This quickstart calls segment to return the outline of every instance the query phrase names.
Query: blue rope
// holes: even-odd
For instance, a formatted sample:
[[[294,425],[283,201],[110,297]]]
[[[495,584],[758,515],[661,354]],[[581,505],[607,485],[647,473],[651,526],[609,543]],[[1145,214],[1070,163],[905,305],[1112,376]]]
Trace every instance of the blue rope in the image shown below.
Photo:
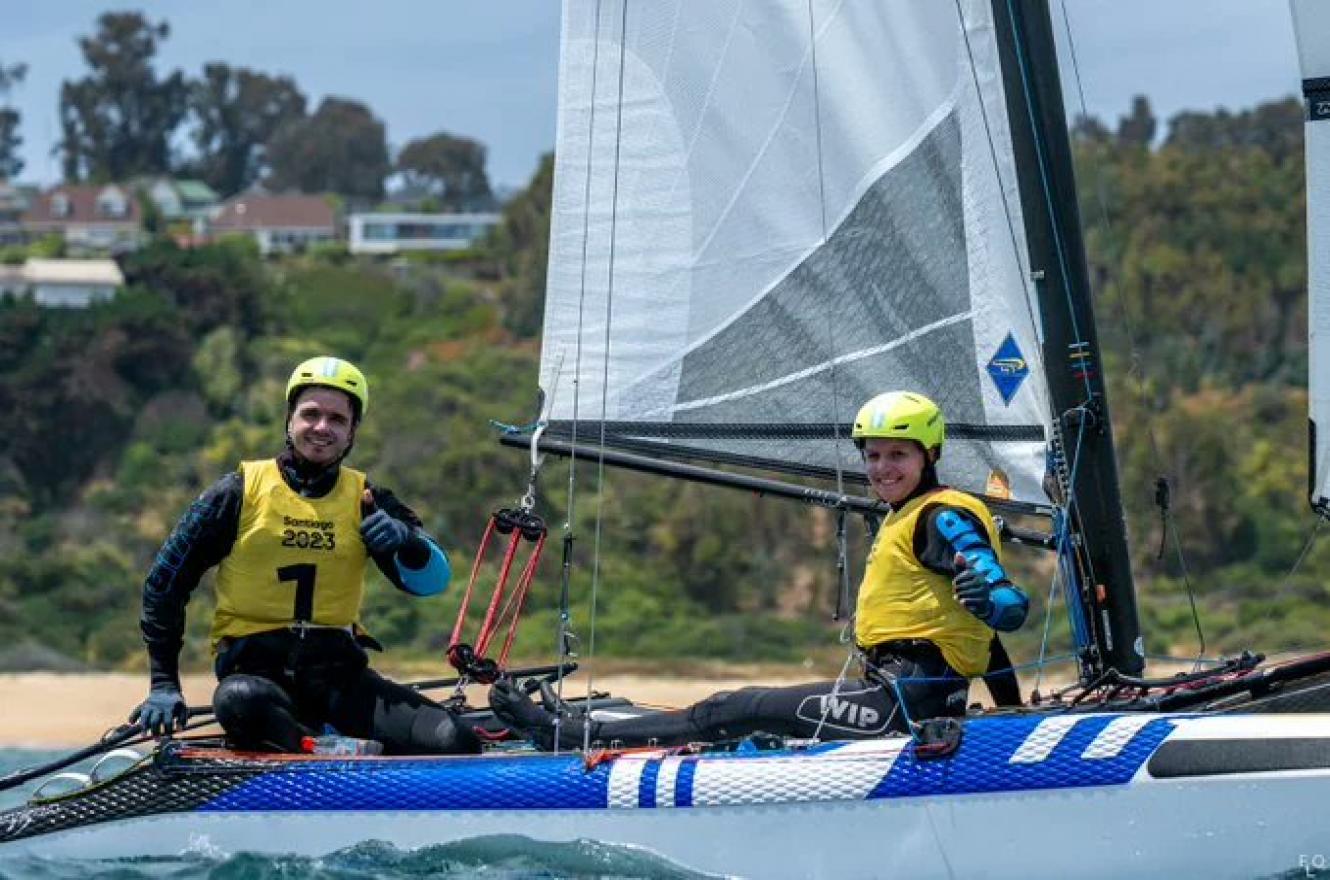
[[[539,419],[522,426],[508,424],[491,418],[488,422],[491,427],[497,429],[502,433],[508,435],[530,433],[540,426],[543,422]]]
[[[909,711],[908,702],[902,689],[902,683],[918,683],[922,684],[952,682],[956,681],[956,676],[897,676],[890,679],[890,684],[896,696],[897,705],[911,730],[915,722]],[[1042,668],[1057,662],[1073,662],[1079,660],[1075,654],[1065,654],[1010,667],[1012,673],[1037,667]],[[982,678],[982,674],[973,678]]]

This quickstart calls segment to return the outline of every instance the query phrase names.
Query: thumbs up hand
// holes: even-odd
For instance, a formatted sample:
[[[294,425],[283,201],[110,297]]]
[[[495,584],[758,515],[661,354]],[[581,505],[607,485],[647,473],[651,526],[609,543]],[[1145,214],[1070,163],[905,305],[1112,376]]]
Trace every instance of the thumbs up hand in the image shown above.
[[[360,533],[368,552],[374,555],[383,555],[397,552],[407,541],[411,535],[410,527],[405,523],[376,508],[371,491],[367,488],[362,496],[362,521],[360,527]]]
[[[994,610],[991,596],[992,588],[984,574],[970,566],[964,555],[958,552],[953,560],[958,572],[953,579],[954,594],[957,599],[968,611],[981,620],[987,620]]]

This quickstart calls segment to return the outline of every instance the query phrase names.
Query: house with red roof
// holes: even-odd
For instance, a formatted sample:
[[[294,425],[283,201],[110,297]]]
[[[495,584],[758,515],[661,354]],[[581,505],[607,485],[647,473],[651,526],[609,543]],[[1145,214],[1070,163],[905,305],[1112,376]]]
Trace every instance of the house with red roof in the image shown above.
[[[211,236],[216,237],[231,234],[247,234],[254,237],[262,254],[299,252],[316,243],[336,241],[337,237],[337,216],[332,204],[322,195],[269,195],[252,193],[237,196],[223,203],[209,225]]]
[[[26,236],[31,239],[53,234],[62,235],[69,253],[120,253],[136,249],[143,242],[142,214],[134,193],[129,187],[113,184],[98,185],[62,185],[39,194],[31,200],[18,221]]]

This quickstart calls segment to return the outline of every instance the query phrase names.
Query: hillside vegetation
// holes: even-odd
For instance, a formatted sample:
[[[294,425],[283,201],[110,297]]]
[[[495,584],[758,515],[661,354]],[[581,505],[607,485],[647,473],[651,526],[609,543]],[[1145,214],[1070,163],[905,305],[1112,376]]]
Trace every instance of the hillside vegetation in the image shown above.
[[[129,285],[115,300],[83,311],[43,310],[26,301],[0,301],[0,490],[0,643],[93,666],[137,668],[143,663],[136,616],[142,575],[177,516],[202,488],[245,457],[272,455],[282,443],[283,383],[293,362],[331,351],[362,364],[372,381],[374,404],[350,460],[413,505],[452,555],[458,582],[441,600],[412,601],[375,581],[365,621],[398,658],[439,657],[490,509],[514,502],[526,488],[526,456],[499,446],[489,420],[524,424],[534,416],[551,173],[547,159],[489,243],[460,260],[356,261],[335,250],[267,262],[238,240],[185,251],[161,242],[122,260]],[[1306,289],[1300,107],[1290,100],[1238,115],[1185,115],[1156,143],[1147,107],[1138,106],[1115,132],[1092,120],[1077,125],[1076,141],[1086,223],[1147,639],[1154,651],[1197,649],[1184,582],[1195,591],[1210,652],[1317,645],[1330,620],[1325,601],[1330,549],[1316,543],[1294,576],[1286,577],[1314,525],[1306,500]],[[589,651],[595,585],[595,651],[600,656],[828,661],[836,656],[834,520],[829,513],[713,489],[614,472],[598,487],[594,467],[579,466],[573,530],[573,629]],[[541,510],[551,522],[551,542],[517,649],[522,657],[547,660],[555,651],[562,528],[567,514],[568,465],[551,461],[542,477]],[[190,608],[189,662],[203,666],[209,590],[205,582]],[[1042,610],[1050,576],[1047,561],[1020,555],[1016,563]],[[1181,560],[1153,502],[1159,476],[1168,477]],[[1038,617],[1012,640],[1020,658],[1034,657],[1043,630]],[[597,514],[604,516],[599,566],[593,564]],[[862,559],[863,536],[855,534],[851,553]]]

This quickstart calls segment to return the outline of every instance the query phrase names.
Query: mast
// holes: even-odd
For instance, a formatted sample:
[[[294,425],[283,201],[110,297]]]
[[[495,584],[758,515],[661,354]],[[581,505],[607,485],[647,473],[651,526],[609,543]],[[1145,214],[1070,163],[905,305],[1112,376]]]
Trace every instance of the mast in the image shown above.
[[[1099,653],[1099,667],[1137,676],[1144,668],[1137,608],[1130,568],[1125,525],[1100,350],[1094,318],[1052,25],[1046,0],[993,0],[994,17],[1032,273],[1035,279],[1044,334],[1043,353],[1051,401],[1061,435],[1073,502],[1070,512],[1083,570],[1092,573],[1093,583],[1082,585],[1094,620],[1090,621]]]

